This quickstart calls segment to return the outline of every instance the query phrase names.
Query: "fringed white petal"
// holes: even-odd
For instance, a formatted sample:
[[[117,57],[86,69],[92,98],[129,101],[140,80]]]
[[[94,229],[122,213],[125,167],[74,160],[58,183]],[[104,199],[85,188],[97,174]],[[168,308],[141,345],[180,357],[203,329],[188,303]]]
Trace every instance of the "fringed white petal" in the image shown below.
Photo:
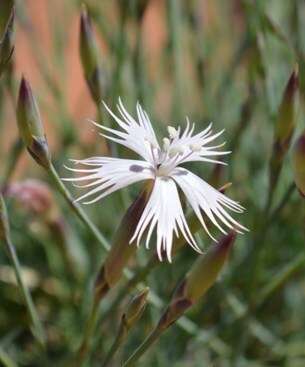
[[[151,163],[155,162],[155,157],[159,154],[160,148],[156,137],[149,118],[146,112],[142,108],[138,102],[137,105],[137,120],[130,115],[125,108],[120,98],[117,108],[121,117],[116,116],[104,102],[104,106],[122,130],[114,129],[92,122],[97,126],[106,132],[113,135],[101,134],[107,138],[132,150],[138,154],[147,161]]]
[[[208,146],[209,143],[216,139],[223,134],[224,130],[222,130],[217,133],[213,134],[212,127],[212,123],[209,124],[207,128],[200,132],[194,135],[193,134],[195,128],[195,124],[192,124],[192,128],[188,118],[187,121],[187,125],[183,133],[171,142],[170,149],[171,151],[183,146],[184,152],[182,155],[180,155],[178,160],[176,160],[176,166],[183,163],[187,162],[196,161],[207,162],[219,164],[225,164],[221,161],[209,158],[210,157],[214,157],[226,155],[232,153],[229,151],[223,151],[217,150],[225,145],[225,143],[219,144],[215,146]],[[192,146],[196,145],[202,147],[196,151],[192,151]]]
[[[210,236],[214,239],[208,230],[201,212],[203,211],[211,221],[221,232],[226,233],[223,227],[227,227],[241,233],[248,230],[229,215],[225,208],[235,212],[241,213],[245,210],[241,205],[228,198],[203,180],[191,172],[183,168],[176,168],[172,174],[173,179],[177,182],[204,228]],[[222,222],[223,226],[219,225],[219,221]]]
[[[157,246],[157,251],[159,259],[162,260],[162,252],[165,251],[168,261],[171,262],[171,254],[174,232],[178,237],[178,231],[180,231],[186,240],[196,251],[201,252],[194,239],[190,231],[185,218],[181,204],[176,184],[171,178],[157,177],[149,200],[143,212],[130,243],[137,239],[137,244],[138,246],[145,230],[148,230],[146,240],[146,246],[148,247],[153,231],[156,226]]]
[[[88,173],[80,177],[64,178],[65,181],[72,181],[73,183],[86,182],[83,186],[77,186],[83,188],[94,187],[88,191],[77,199],[75,201],[81,201],[86,204],[93,203],[114,192],[131,184],[141,181],[154,178],[153,168],[150,163],[144,161],[102,157],[94,157],[83,160],[75,160],[74,162],[77,166],[78,164],[92,167],[87,169],[71,168],[65,167],[71,171],[83,174]],[[90,201],[82,201],[90,197]]]

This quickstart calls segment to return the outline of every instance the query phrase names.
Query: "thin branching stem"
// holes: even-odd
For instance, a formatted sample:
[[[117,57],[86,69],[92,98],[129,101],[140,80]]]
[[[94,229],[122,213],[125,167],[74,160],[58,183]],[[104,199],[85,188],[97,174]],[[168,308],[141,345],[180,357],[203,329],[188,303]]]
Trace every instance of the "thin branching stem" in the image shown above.
[[[107,240],[104,236],[92,222],[80,205],[75,202],[70,193],[66,188],[59,177],[53,164],[51,163],[47,170],[51,177],[54,183],[56,188],[64,198],[67,202],[74,212],[90,231],[97,241],[108,251],[110,248],[109,244]]]
[[[100,300],[96,298],[95,298],[90,311],[88,319],[86,323],[85,330],[84,332],[82,341],[79,348],[78,349],[75,358],[75,362],[76,364],[76,361],[78,366],[82,366],[85,362],[88,356],[89,350],[90,352],[90,347],[92,336],[93,335],[96,324],[100,302]]]
[[[130,367],[135,366],[135,362],[137,362],[142,355],[155,343],[162,333],[163,332],[159,328],[155,328],[148,336],[143,342],[127,360],[124,364],[123,362],[123,367]]]
[[[9,229],[5,234],[4,238],[3,238],[6,250],[10,259],[12,263],[16,278],[18,286],[21,292],[32,323],[32,332],[34,336],[37,340],[41,346],[44,346],[46,337],[45,334],[44,329],[40,320],[34,304],[32,298],[28,289],[22,278],[22,271],[21,267],[14,244],[12,242]],[[0,197],[1,205],[6,212],[6,209],[4,201],[2,197]]]

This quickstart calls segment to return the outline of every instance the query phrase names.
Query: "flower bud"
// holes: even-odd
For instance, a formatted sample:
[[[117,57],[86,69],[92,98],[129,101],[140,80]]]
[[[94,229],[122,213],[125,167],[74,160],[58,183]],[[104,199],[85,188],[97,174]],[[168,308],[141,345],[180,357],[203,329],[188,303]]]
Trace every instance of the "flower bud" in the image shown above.
[[[95,289],[96,297],[99,298],[103,297],[120,279],[123,271],[129,260],[136,252],[137,248],[134,244],[128,244],[136,229],[136,227],[148,200],[152,186],[149,182],[148,185],[137,198],[129,208],[123,218],[117,231],[110,250],[98,274],[95,284]]]
[[[79,45],[80,49],[80,54],[84,75],[89,89],[93,99],[96,104],[101,102],[103,94],[103,84],[104,86],[103,76],[97,44],[93,31],[90,18],[85,8],[82,9],[80,20],[80,41]]]
[[[293,147],[292,156],[292,161],[294,176],[294,180],[297,187],[301,195],[305,197],[305,130],[299,138],[298,138]]]
[[[15,9],[13,6],[9,17],[2,37],[0,41],[0,76],[11,58],[14,48],[14,25]]]
[[[296,65],[294,70],[291,75],[286,86],[281,104],[279,110],[278,118],[275,127],[275,140],[279,145],[282,150],[287,150],[294,130],[295,124],[295,113],[298,94],[299,82],[298,69],[298,65]]]
[[[217,245],[212,245],[206,253],[198,258],[186,276],[176,290],[168,307],[159,322],[158,327],[160,329],[164,329],[168,327],[180,317],[184,312],[201,298],[216,281],[219,274],[223,267],[236,236],[236,232],[232,232],[220,239]]]
[[[128,331],[137,321],[138,321],[142,314],[146,306],[149,289],[150,288],[146,287],[142,291],[135,295],[127,306],[127,311],[123,314],[122,319]]]
[[[9,227],[7,211],[5,203],[2,195],[0,193],[0,240],[5,242],[8,237],[9,231]]]
[[[282,165],[284,157],[288,150],[295,127],[296,113],[296,109],[298,97],[299,82],[298,71],[298,67],[297,64],[289,79],[285,89],[281,104],[279,108],[278,116],[275,127],[273,149],[270,166],[270,185],[273,186],[276,184]]]
[[[43,128],[39,111],[35,98],[32,93],[32,91],[29,83],[22,76],[19,92],[19,97],[17,107],[17,117],[19,132],[28,151],[38,164],[44,167],[48,167],[50,163],[50,155],[46,138]]]
[[[11,184],[6,188],[5,193],[6,196],[14,198],[19,204],[31,213],[36,215],[45,216],[50,215],[52,210],[54,210],[54,204],[51,192],[48,186],[44,183],[38,180],[30,179],[20,182],[15,182]]]

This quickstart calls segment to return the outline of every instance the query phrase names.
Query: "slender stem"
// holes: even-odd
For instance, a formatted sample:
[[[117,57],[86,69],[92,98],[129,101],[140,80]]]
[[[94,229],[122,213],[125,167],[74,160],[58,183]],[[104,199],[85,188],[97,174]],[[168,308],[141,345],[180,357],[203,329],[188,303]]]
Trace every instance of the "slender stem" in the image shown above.
[[[0,362],[2,363],[3,367],[17,367],[17,365],[4,350],[0,347]]]
[[[1,184],[1,190],[5,189],[13,173],[19,159],[23,150],[23,144],[21,140],[22,139],[17,139],[13,144],[7,157],[8,157],[7,165],[6,165]]]
[[[287,202],[288,202],[296,187],[294,182],[293,181],[287,189],[280,202],[270,215],[268,221],[268,223],[271,223],[277,216],[284,207]]]
[[[147,276],[154,267],[160,264],[159,260],[156,256],[152,256],[148,262],[142,267],[137,270],[128,281],[127,283],[122,289],[116,296],[107,310],[104,314],[104,320],[107,320],[108,318],[117,308],[125,295],[140,283],[145,280]]]
[[[78,366],[82,366],[85,361],[86,361],[88,354],[90,348],[91,340],[95,327],[97,319],[100,302],[100,299],[95,298],[87,321],[82,341],[78,350],[75,357],[75,362]]]
[[[125,59],[125,55],[128,47],[126,38],[125,29],[125,25],[126,21],[125,17],[121,14],[120,24],[118,33],[117,38],[115,44],[115,50],[114,50],[116,58],[116,64],[114,70],[112,74],[112,87],[113,85],[111,96],[111,101],[115,104],[120,93],[121,87],[122,87],[121,83],[122,71]]]
[[[159,337],[162,333],[162,330],[161,330],[156,327],[148,336],[144,341],[135,351],[128,359],[124,364],[123,362],[123,367],[129,367],[133,366],[135,362],[137,362],[142,355],[146,352]]]
[[[41,323],[36,310],[30,294],[26,286],[23,281],[21,274],[21,268],[20,264],[15,248],[9,239],[6,244],[7,249],[9,253],[14,269],[17,281],[20,288],[30,315],[31,320],[33,325],[33,333],[41,345],[45,345],[45,335],[44,330]]]
[[[102,367],[107,367],[111,361],[122,344],[126,338],[127,334],[127,330],[126,329],[123,321],[122,320],[118,331],[118,332],[112,345],[105,359],[102,364]]]
[[[177,111],[177,115],[181,115],[184,111],[183,110],[183,103],[181,103],[183,99],[183,57],[182,49],[183,45],[182,42],[183,38],[181,34],[182,24],[182,17],[181,0],[170,0],[168,3],[168,18],[170,35],[172,58],[173,56],[173,68],[175,85],[174,100],[174,110]]]
[[[244,342],[239,345],[240,349],[236,351],[235,355],[240,355],[247,339],[247,334],[248,330],[244,327],[253,313],[254,313],[256,308],[263,304],[264,302],[274,290],[278,288],[288,276],[294,272],[303,262],[303,254],[292,262],[283,272],[283,273],[273,281],[269,287],[263,288],[263,290],[257,298],[257,288],[261,272],[263,266],[262,251],[266,236],[273,220],[285,206],[294,190],[295,185],[292,183],[288,188],[277,207],[270,213],[271,205],[273,197],[274,191],[270,185],[270,187],[264,211],[260,221],[260,230],[257,235],[255,235],[252,243],[251,250],[255,249],[254,253],[249,252],[251,262],[248,266],[250,276],[250,280],[248,283],[248,292],[251,293],[248,307],[240,319],[238,319],[239,325],[236,329],[243,333],[243,337],[241,338]],[[263,218],[266,218],[263,222]]]
[[[257,307],[261,306],[269,297],[273,292],[279,288],[282,284],[302,266],[304,265],[305,261],[305,253],[303,252],[300,254],[290,262],[286,265],[284,269],[273,277],[270,283],[269,283],[262,289],[257,298],[256,304],[256,308]]]
[[[54,183],[56,187],[60,193],[65,199],[69,205],[82,222],[85,224],[97,241],[107,250],[111,249],[107,240],[104,236],[98,229],[91,221],[90,219],[80,206],[74,201],[70,193],[66,188],[60,179],[52,163],[51,163],[49,167],[47,168],[48,172],[52,178]]]
[[[266,215],[262,215],[262,218],[268,218],[261,225],[261,231],[256,239],[255,246],[255,254],[253,257],[253,262],[254,268],[252,274],[256,274],[256,278],[259,278],[259,274],[262,266],[261,252],[264,247],[265,239],[270,225],[284,207],[287,202],[294,191],[295,187],[295,183],[291,183],[281,200],[277,207],[271,212],[270,212],[272,197],[272,192],[268,197],[267,203],[265,209]]]

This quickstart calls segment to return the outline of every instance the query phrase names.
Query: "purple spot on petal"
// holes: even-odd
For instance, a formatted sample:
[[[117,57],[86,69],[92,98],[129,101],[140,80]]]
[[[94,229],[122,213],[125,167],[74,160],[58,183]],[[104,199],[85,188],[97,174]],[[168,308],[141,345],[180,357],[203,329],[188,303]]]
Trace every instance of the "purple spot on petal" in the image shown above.
[[[131,165],[129,168],[130,171],[138,173],[138,172],[142,172],[144,169],[145,168],[139,165],[133,164],[135,165]]]
[[[179,171],[174,174],[177,176],[183,176],[188,174],[188,172],[186,171]]]

